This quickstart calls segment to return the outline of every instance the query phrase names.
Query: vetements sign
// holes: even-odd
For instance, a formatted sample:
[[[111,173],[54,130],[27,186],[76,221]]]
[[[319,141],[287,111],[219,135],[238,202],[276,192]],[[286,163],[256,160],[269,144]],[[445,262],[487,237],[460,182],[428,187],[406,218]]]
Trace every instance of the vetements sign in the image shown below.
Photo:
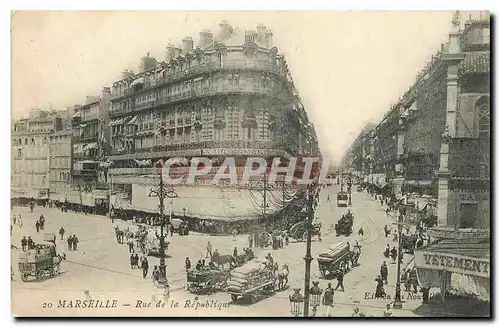
[[[415,251],[415,267],[422,268],[444,270],[451,272],[486,278],[490,278],[490,263],[489,259],[482,259],[463,256],[452,254],[439,253],[435,252]]]

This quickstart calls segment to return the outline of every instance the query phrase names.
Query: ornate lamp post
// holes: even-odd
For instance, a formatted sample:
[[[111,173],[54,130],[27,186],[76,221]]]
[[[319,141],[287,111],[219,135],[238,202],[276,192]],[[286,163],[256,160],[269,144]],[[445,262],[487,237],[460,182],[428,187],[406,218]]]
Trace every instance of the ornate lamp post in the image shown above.
[[[160,242],[160,257],[159,272],[158,285],[163,288],[168,289],[169,285],[167,279],[165,257],[166,257],[165,250],[165,243],[166,235],[164,232],[165,221],[164,212],[165,207],[164,204],[164,199],[167,198],[173,199],[179,196],[172,190],[166,190],[163,181],[163,162],[158,162],[156,167],[159,171],[160,182],[159,183],[159,188],[156,190],[151,190],[148,197],[158,197],[159,199],[160,224],[160,236],[156,232],[156,236]]]
[[[293,288],[294,294],[290,295],[289,297],[290,305],[290,309],[293,316],[298,317],[303,311],[304,302],[304,298],[300,293],[300,288],[295,288],[294,290]]]
[[[319,286],[319,282],[315,281],[317,282],[313,282],[313,286],[310,291],[310,299],[311,305],[313,308],[313,316],[315,316],[317,312],[317,310],[321,302],[321,296],[323,292],[323,291]]]
[[[397,278],[395,294],[395,300],[392,306],[396,309],[402,309],[401,292],[401,282],[400,278],[401,274],[401,260],[402,248],[401,250],[402,229],[404,224],[403,222],[403,218],[402,214],[400,214],[397,223],[395,223],[398,227],[398,254],[397,261],[398,259],[397,266]]]
[[[309,312],[310,279],[311,271],[311,263],[313,259],[311,255],[312,231],[312,224],[314,217],[314,193],[315,189],[313,184],[308,186],[308,195],[307,208],[308,212],[307,223],[307,233],[306,254],[304,258],[305,263],[305,267],[304,300],[304,317],[309,317]]]

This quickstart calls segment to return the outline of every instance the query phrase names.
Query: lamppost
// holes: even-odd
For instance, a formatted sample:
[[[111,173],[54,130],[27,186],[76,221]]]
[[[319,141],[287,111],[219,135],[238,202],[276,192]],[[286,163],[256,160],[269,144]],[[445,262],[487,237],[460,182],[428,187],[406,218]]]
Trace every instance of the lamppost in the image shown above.
[[[307,206],[308,213],[307,222],[307,234],[306,253],[304,258],[305,264],[305,271],[304,298],[304,317],[309,317],[309,312],[310,279],[311,271],[311,263],[313,259],[311,255],[312,231],[312,224],[314,217],[314,195],[315,189],[313,184],[309,184],[307,192],[308,197]]]
[[[401,282],[400,278],[401,274],[401,256],[402,252],[401,245],[403,223],[403,216],[404,215],[400,214],[397,223],[393,223],[398,226],[398,254],[397,261],[398,259],[397,266],[397,278],[395,294],[395,300],[392,306],[396,309],[402,309],[401,292]]]
[[[160,242],[160,254],[159,275],[157,283],[161,287],[167,289],[169,287],[167,279],[165,257],[166,257],[165,250],[165,240],[166,236],[164,232],[165,221],[164,212],[164,199],[167,198],[173,199],[179,196],[172,190],[166,190],[164,186],[163,179],[163,163],[159,163],[155,166],[159,171],[160,182],[159,183],[159,187],[156,191],[152,189],[149,194],[149,197],[158,197],[159,199],[160,224],[160,236],[156,232],[156,236]]]

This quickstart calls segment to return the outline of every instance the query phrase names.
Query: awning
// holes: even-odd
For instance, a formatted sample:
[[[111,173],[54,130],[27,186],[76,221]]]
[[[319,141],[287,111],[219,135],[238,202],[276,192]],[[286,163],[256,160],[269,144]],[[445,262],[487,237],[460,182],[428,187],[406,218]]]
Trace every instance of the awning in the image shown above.
[[[165,212],[169,213],[171,209],[173,213],[177,215],[183,215],[185,207],[188,216],[202,219],[232,221],[258,219],[262,217],[263,209],[263,196],[261,191],[248,189],[230,188],[223,188],[212,186],[195,186],[197,187],[176,185],[174,190],[179,197],[172,200],[165,200]],[[149,196],[152,187],[138,184],[132,184],[132,207],[136,210],[141,211],[158,212],[158,198]],[[268,208],[265,213],[271,214],[281,209],[289,203],[293,198],[296,193],[288,192],[284,205],[282,200],[283,196],[281,191],[270,190],[266,192]]]
[[[109,126],[113,126],[123,124],[124,120],[122,117],[121,119],[117,119],[117,120],[110,121]]]
[[[87,124],[80,124],[79,127],[83,128],[87,126]]]
[[[490,301],[490,254],[491,250],[490,246],[489,239],[470,239],[466,241],[462,240],[447,239],[415,250],[415,265],[419,282],[422,287],[435,287],[444,288],[445,291],[450,290],[461,295],[468,295],[473,294],[486,301]]]
[[[97,147],[97,143],[95,142],[91,143],[90,143],[86,145],[83,149],[85,151],[92,149],[98,148]]]
[[[138,78],[131,83],[130,86],[131,87],[139,84],[143,84],[144,82],[144,78],[142,77],[140,78]]]
[[[90,164],[97,163],[96,161],[90,160],[83,160],[85,161],[80,161],[77,163],[86,164]]]
[[[137,116],[135,116],[126,124],[131,124],[129,125],[135,124],[137,120]]]

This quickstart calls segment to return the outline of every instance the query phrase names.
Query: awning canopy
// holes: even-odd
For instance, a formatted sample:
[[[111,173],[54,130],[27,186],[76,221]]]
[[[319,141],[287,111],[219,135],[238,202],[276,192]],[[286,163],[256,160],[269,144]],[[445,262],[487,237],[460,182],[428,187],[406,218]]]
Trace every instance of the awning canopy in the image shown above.
[[[124,120],[123,118],[115,120],[109,122],[109,126],[113,126],[123,124]]]
[[[95,142],[93,142],[88,144],[82,149],[85,151],[92,149],[98,148],[97,147],[97,143]]]
[[[127,124],[133,125],[131,124],[136,124],[137,118],[137,116],[134,116]]]

